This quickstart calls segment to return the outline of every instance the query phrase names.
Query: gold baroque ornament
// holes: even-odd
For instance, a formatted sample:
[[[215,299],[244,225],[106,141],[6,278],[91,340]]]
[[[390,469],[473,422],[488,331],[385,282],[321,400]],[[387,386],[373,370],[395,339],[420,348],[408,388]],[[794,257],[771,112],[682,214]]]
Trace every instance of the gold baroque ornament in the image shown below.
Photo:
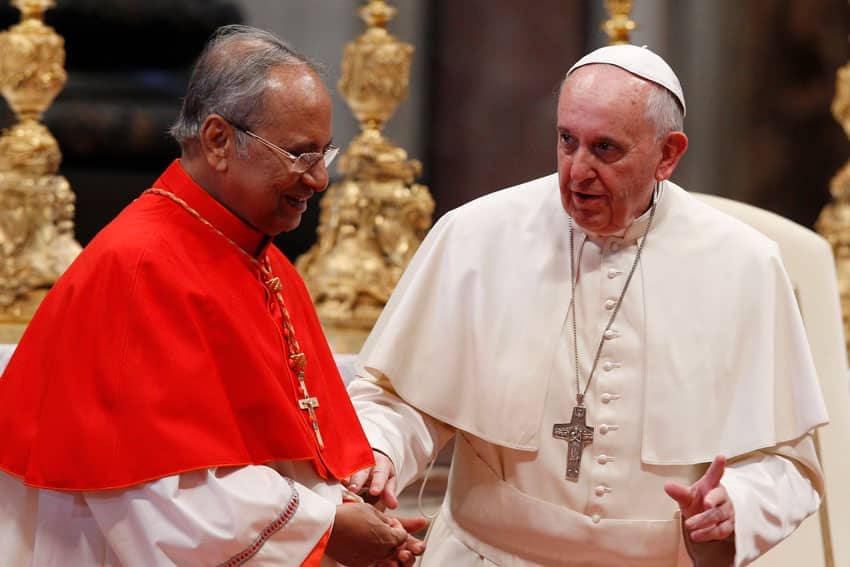
[[[57,174],[62,155],[54,137],[39,121],[42,114],[61,90],[66,80],[64,41],[53,29],[43,23],[43,13],[55,4],[52,0],[16,0],[12,3],[22,12],[22,21],[0,35],[0,89],[19,121],[0,136],[0,291],[0,343],[16,340],[46,292],[78,254],[81,248],[73,236],[74,196],[66,179]]]
[[[630,13],[632,9],[633,0],[605,0],[605,6],[610,18],[604,22],[601,27],[604,32],[609,36],[609,45],[624,44],[630,43],[630,33],[638,28],[636,22],[630,19]]]
[[[845,343],[850,353],[850,160],[848,160],[830,181],[830,192],[833,199],[822,210],[815,224],[815,229],[831,244],[835,260],[844,330]],[[831,106],[832,115],[842,126],[846,135],[850,138],[850,62],[838,70],[836,81],[836,93]],[[834,565],[833,546],[830,536],[828,508],[825,503],[820,507],[819,514],[822,528],[821,532],[826,563],[830,566]],[[819,442],[818,432],[815,431],[815,443]],[[817,444],[818,454],[821,448]]]
[[[832,246],[836,264],[846,340],[850,339],[850,160],[835,174],[830,183],[830,190],[833,200],[824,207],[815,224],[816,230],[826,238]],[[850,63],[838,71],[836,95],[832,105],[833,114],[838,122],[842,124],[846,132],[850,137]]]
[[[341,156],[338,167],[343,179],[330,186],[321,201],[317,243],[296,262],[306,282],[331,345],[337,353],[356,353],[380,314],[400,276],[430,227],[434,204],[427,187],[414,182],[421,172],[421,162],[408,159],[407,153],[384,137],[380,130],[407,94],[409,73],[413,47],[397,40],[384,27],[397,11],[383,0],[370,0],[359,11],[368,29],[345,49],[339,88],[360,123],[361,131]]]
[[[845,341],[850,341],[850,160],[830,180],[830,190],[833,200],[824,207],[816,221],[815,228],[831,244],[835,257],[844,325]],[[836,93],[831,106],[832,114],[842,126],[846,134],[850,137],[850,62],[838,70],[836,81]],[[850,342],[848,342],[848,351],[850,351]]]

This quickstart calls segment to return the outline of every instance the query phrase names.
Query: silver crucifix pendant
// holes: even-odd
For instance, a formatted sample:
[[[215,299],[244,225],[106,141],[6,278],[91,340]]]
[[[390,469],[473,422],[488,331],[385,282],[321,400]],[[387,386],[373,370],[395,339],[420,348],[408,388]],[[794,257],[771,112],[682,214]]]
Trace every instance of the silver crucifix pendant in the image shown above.
[[[553,424],[553,437],[557,439],[566,440],[568,444],[567,466],[565,479],[573,481],[578,481],[582,453],[585,446],[592,443],[594,428],[586,425],[586,406],[578,405],[573,408],[571,421],[567,423]]]

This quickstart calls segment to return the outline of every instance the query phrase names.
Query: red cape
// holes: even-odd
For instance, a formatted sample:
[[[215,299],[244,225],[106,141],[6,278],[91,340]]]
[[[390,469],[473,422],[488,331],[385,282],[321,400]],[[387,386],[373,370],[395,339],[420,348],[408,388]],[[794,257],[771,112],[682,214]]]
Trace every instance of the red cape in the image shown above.
[[[147,193],[132,203],[95,237],[48,294],[25,333],[0,381],[0,469],[23,478],[28,485],[53,489],[92,490],[123,487],[195,469],[292,460],[312,460],[320,475],[340,479],[373,463],[371,451],[346,392],[303,281],[285,256],[268,242],[259,255],[266,254],[283,284],[282,293],[307,362],[305,379],[310,392],[320,403],[316,411],[326,448],[320,451],[306,414],[297,404],[297,381],[288,366],[279,308],[262,283],[258,269],[237,249],[168,198]],[[214,200],[175,161],[154,184],[176,194],[246,250],[258,250],[266,240]]]

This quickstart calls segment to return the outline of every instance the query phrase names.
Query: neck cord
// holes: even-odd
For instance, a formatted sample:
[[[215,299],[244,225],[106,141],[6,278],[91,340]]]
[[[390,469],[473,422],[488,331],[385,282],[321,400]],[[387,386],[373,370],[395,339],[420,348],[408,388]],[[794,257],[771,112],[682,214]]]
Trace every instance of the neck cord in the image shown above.
[[[569,219],[570,243],[570,266],[572,294],[570,305],[573,315],[572,320],[573,342],[575,361],[576,402],[578,406],[583,406],[584,399],[596,370],[604,343],[606,334],[610,329],[619,311],[624,297],[640,259],[656,210],[660,189],[660,182],[656,182],[649,218],[640,242],[637,249],[635,257],[622,290],[606,326],[601,336],[587,381],[583,390],[580,388],[579,357],[577,339],[576,304],[577,274],[576,262],[574,250],[574,231],[572,218]]]

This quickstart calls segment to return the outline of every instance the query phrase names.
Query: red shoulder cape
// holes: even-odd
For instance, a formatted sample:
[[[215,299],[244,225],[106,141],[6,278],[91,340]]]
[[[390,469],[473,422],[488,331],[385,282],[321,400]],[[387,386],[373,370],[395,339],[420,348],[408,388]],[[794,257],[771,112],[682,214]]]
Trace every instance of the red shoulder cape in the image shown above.
[[[288,365],[279,309],[262,282],[257,268],[237,249],[168,198],[147,193],[133,202],[95,237],[48,294],[22,338],[0,382],[0,469],[23,478],[28,485],[53,489],[92,490],[123,487],[195,469],[290,460],[312,460],[320,476],[341,479],[372,463],[371,451],[343,385],[303,281],[285,256],[270,243],[262,249],[283,285],[282,293],[306,361],[306,384],[320,404],[316,411],[326,448],[319,449],[305,412],[297,407],[297,382]],[[246,250],[258,250],[264,238],[215,201],[174,162],[154,185],[175,193]]]

